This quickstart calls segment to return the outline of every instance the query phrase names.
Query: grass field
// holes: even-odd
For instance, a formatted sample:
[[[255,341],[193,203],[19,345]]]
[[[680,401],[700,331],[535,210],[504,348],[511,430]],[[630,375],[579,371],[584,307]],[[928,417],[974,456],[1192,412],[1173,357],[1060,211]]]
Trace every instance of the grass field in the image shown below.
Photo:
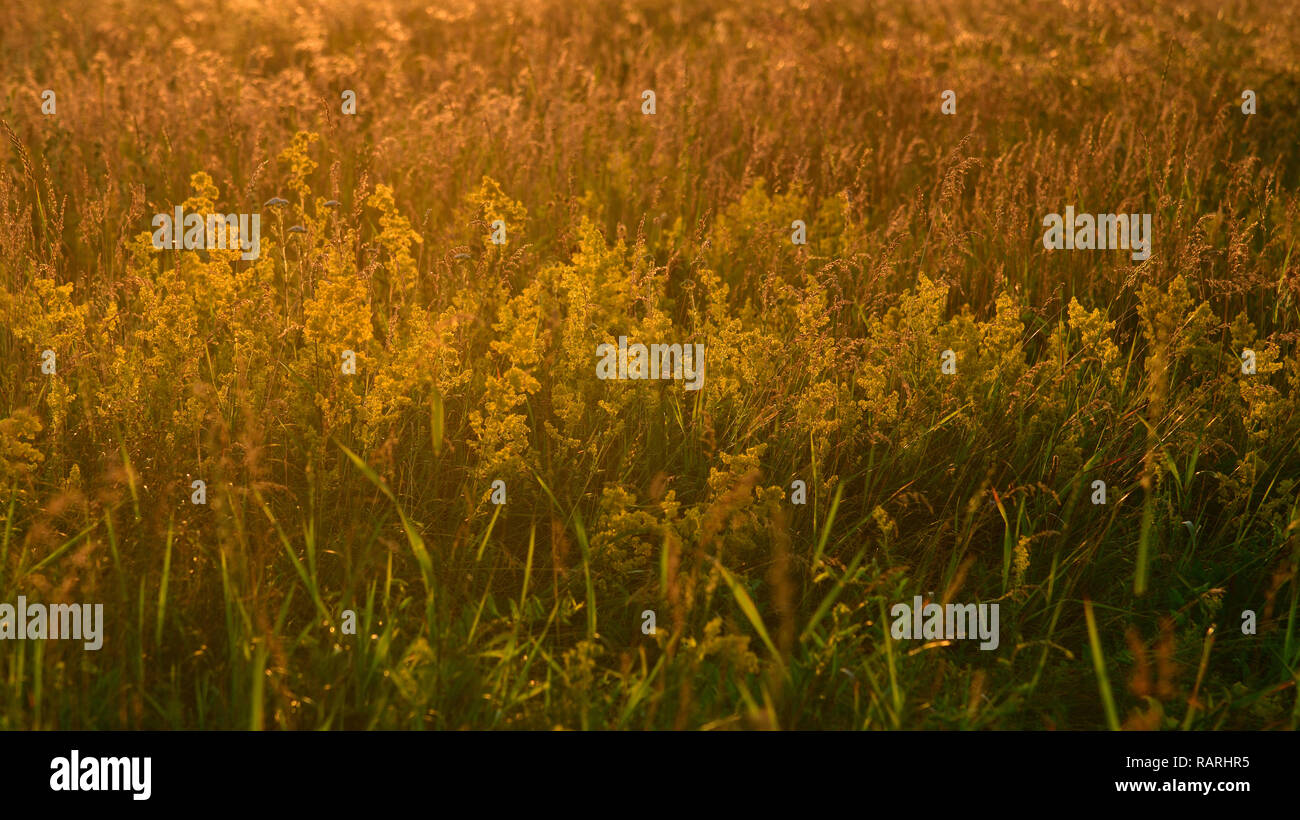
[[[884,2],[506,0],[502,2],[71,0],[0,7],[0,602],[103,603],[103,648],[73,640],[0,640],[0,728],[1291,729],[1300,721],[1300,16],[1264,3],[1182,0],[1147,12],[1121,0]],[[1069,206],[1081,213],[1151,214],[1151,254],[1045,248],[1044,218]],[[260,255],[153,247],[154,214],[260,213]],[[925,602],[999,605],[999,644],[891,636],[894,605]],[[598,344],[704,344],[704,381],[598,379]]]

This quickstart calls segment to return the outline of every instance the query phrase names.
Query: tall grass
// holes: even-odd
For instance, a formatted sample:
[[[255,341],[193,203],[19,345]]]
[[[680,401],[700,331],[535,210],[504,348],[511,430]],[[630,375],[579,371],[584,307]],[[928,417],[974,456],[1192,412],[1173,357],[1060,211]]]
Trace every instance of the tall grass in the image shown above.
[[[1296,274],[1300,25],[1255,4],[1187,0],[1172,14],[1110,0],[1066,5],[976,0],[867,5],[835,2],[315,2],[194,4],[81,0],[0,8],[0,599],[105,603],[105,646],[94,653],[71,641],[0,641],[0,728],[887,728],[1296,728],[1300,551],[1300,275]],[[188,211],[263,213],[261,257],[152,250],[150,217],[182,203]],[[597,380],[595,345],[618,338],[706,344],[705,386]],[[1153,213],[1153,256],[1044,250],[1041,219],[1072,204],[1081,212]],[[1001,606],[1000,648],[891,638],[891,605],[913,598]],[[1242,89],[1257,91],[1258,114],[1240,113]],[[957,115],[939,113],[942,90],[957,92]],[[507,245],[487,241],[495,219],[508,224]],[[1257,374],[1241,374],[1242,349],[1258,353]],[[808,245],[790,243],[794,219],[808,224]],[[40,113],[43,89],[57,91],[57,114]],[[357,92],[357,115],[341,114],[342,90]],[[957,375],[940,374],[941,351],[956,353]],[[357,375],[341,373],[341,351],[357,353]],[[206,481],[207,504],[189,502],[193,480]],[[492,481],[506,482],[507,504],[490,503]],[[657,92],[656,114],[641,114],[643,90]],[[791,504],[794,480],[807,482],[807,504]],[[41,372],[43,350],[57,352],[57,374]]]

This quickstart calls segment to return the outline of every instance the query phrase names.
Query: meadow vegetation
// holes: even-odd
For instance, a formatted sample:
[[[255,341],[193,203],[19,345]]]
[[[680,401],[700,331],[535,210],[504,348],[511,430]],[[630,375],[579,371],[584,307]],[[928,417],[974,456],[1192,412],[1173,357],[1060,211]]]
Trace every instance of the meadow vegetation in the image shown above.
[[[320,0],[200,3],[69,0],[0,7],[0,599],[103,602],[106,638],[96,653],[73,641],[0,642],[0,728],[1295,729],[1300,721],[1300,257],[1300,22],[1259,3],[1180,0],[1153,12],[1117,0],[944,2]],[[889,606],[914,597],[1001,605],[1000,647],[889,640]],[[153,249],[149,219],[178,205],[195,212],[262,213],[261,256]],[[1042,218],[1070,204],[1081,212],[1152,213],[1152,254],[1044,250]],[[596,346],[617,338],[706,344],[705,382],[598,380]],[[356,351],[357,375],[340,373],[340,351]],[[957,92],[957,114],[939,113],[944,89]],[[807,481],[807,505],[789,502],[794,480]],[[956,352],[957,374],[940,374],[941,351]],[[57,114],[41,114],[42,90],[57,92]],[[792,221],[806,221],[808,244],[791,244]],[[505,246],[488,241],[495,219],[509,227]],[[357,635],[340,633],[343,610],[357,613]],[[1258,114],[1241,113],[1245,88],[1258,93]],[[207,482],[207,504],[191,504],[193,480]],[[1257,352],[1256,374],[1242,374],[1242,349]],[[343,90],[356,90],[357,114],[341,113]],[[1257,613],[1257,634],[1242,634],[1242,610]],[[43,350],[57,352],[57,374],[41,372]],[[656,611],[656,634],[642,634],[643,611]],[[489,503],[498,478],[509,501]]]

